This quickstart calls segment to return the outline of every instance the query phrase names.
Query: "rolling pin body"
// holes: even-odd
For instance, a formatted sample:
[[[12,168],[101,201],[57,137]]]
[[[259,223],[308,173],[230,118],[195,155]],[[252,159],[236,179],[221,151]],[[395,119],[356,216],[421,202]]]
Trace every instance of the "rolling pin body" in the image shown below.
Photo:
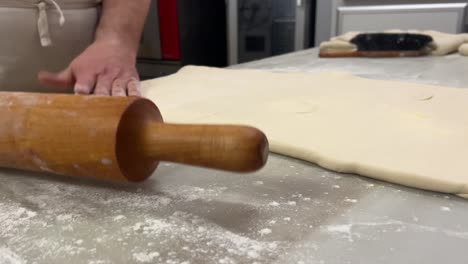
[[[151,176],[160,161],[169,161],[230,171],[245,172],[257,170],[265,164],[268,151],[268,143],[264,134],[255,128],[240,126],[165,124],[157,107],[150,100],[133,97],[84,96],[61,94],[45,94],[0,92],[0,167],[5,167],[33,171],[45,171],[56,174],[124,181],[141,181]]]

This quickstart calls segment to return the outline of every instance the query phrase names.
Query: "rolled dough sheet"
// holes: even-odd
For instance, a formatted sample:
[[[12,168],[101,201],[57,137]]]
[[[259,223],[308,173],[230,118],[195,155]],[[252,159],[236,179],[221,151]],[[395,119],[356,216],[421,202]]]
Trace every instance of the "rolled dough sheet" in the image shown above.
[[[143,96],[151,99],[159,106],[166,122],[185,123],[226,123],[251,125],[262,129],[269,139],[272,152],[312,162],[334,171],[357,174],[412,187],[454,194],[468,198],[468,90],[457,88],[443,87],[391,81],[365,79],[346,73],[331,72],[325,73],[273,73],[256,70],[240,70],[187,66],[174,75],[146,81],[142,85]]]

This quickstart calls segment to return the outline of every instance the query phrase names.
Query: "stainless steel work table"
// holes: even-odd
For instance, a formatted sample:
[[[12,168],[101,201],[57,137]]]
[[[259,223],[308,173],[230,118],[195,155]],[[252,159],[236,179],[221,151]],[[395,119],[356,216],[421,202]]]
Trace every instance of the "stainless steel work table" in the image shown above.
[[[306,162],[272,154],[266,167],[257,173],[242,175],[164,163],[149,181],[139,184],[112,184],[46,175],[28,174],[3,170],[0,174],[0,263],[296,263],[468,263],[468,201],[454,196],[423,191],[390,184],[358,176],[333,173]],[[382,59],[318,59],[316,49],[300,52],[240,65],[232,68],[253,68],[277,71],[347,71],[363,77],[379,79],[392,79],[460,87],[468,87],[468,58],[452,55],[445,57]]]

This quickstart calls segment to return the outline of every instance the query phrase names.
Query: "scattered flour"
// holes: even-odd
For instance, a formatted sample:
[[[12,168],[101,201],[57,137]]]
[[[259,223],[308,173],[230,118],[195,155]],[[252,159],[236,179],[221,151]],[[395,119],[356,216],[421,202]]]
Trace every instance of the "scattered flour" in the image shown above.
[[[102,158],[101,161],[102,164],[108,166],[112,165],[113,163],[112,159],[108,158]]]
[[[15,253],[9,249],[0,247],[0,263],[3,264],[21,264],[26,263],[24,260]]]
[[[227,189],[227,187],[221,187],[217,186],[210,188],[204,188],[189,186],[183,186],[179,185],[177,186],[165,186],[162,190],[163,192],[177,195],[177,197],[173,197],[178,200],[191,201],[201,200],[204,201],[211,201],[220,198]]]
[[[265,228],[259,231],[259,232],[261,236],[267,235],[272,233],[272,230],[268,228]]]
[[[37,216],[37,213],[22,207],[11,206],[0,203],[0,238],[5,236],[9,237],[13,237],[15,232],[19,231],[23,228],[30,228],[28,226],[31,222],[33,218]]]
[[[228,264],[237,263],[234,260],[228,257],[223,257],[223,258],[218,260],[218,263],[221,264]]]
[[[143,252],[139,252],[141,253],[134,253],[133,256],[134,260],[135,260],[141,263],[154,263],[155,258],[159,257],[160,256],[159,252],[153,252],[149,253]]]
[[[272,206],[276,207],[280,205],[278,202],[272,201],[274,202],[269,203],[269,206]]]
[[[352,203],[357,203],[357,200],[355,199],[351,199],[347,198],[343,201],[345,202]]]
[[[87,264],[106,264],[109,263],[103,260],[92,260]]]
[[[327,226],[327,231],[333,233],[341,233],[345,234],[350,242],[353,242],[352,234],[351,232],[352,224],[347,224],[343,225],[337,225]]]
[[[36,166],[40,168],[43,171],[49,172],[53,172],[48,166],[48,164],[37,156],[38,155],[33,155],[33,157],[32,159]]]
[[[99,257],[99,253],[96,249],[97,244],[106,247],[113,245],[120,240],[122,247],[132,242],[128,241],[129,237],[121,232],[126,225],[133,226],[140,222],[134,222],[140,216],[147,216],[146,209],[157,210],[166,206],[173,201],[169,198],[158,195],[121,191],[110,188],[104,188],[97,186],[85,186],[56,182],[50,182],[46,180],[21,178],[13,184],[0,186],[7,189],[0,191],[0,240],[9,247],[0,249],[0,263],[22,263],[47,262],[52,259],[58,263],[66,263],[78,259],[82,262],[91,263],[113,263],[109,259],[103,260]],[[141,221],[141,233],[153,233],[167,225],[158,226],[159,222],[150,220]],[[5,193],[26,193],[18,199],[4,198]],[[132,221],[117,221],[123,219],[122,210],[132,217]],[[117,231],[109,234],[105,233],[108,229]],[[28,184],[28,180],[33,180],[35,184]],[[78,238],[74,232],[78,232]],[[125,250],[119,253],[124,254]]]
[[[183,263],[189,260],[193,263],[203,263],[206,256],[219,263],[271,263],[292,245],[285,241],[270,241],[281,234],[276,229],[276,224],[296,226],[301,218],[293,211],[302,209],[302,205],[322,207],[327,206],[318,204],[300,202],[312,200],[305,191],[301,194],[277,194],[271,192],[267,202],[256,204],[247,200],[252,197],[233,199],[233,193],[225,187],[213,185],[202,188],[189,185],[141,185],[137,188],[84,185],[38,180],[33,184],[17,182],[4,187],[9,193],[27,193],[28,195],[15,199],[10,198],[0,199],[0,241],[5,241],[7,248],[0,248],[0,263],[33,263],[34,258],[55,259],[62,263],[79,261],[97,264],[114,263],[124,259],[140,263]],[[320,227],[322,223],[307,223],[304,227],[306,232],[314,233],[318,230],[352,241],[366,238],[366,229],[383,227],[390,232],[431,232],[468,240],[468,233],[459,232],[455,229],[440,229],[429,226],[421,226],[409,219],[412,224],[395,221],[347,223]],[[218,219],[235,217],[246,212],[267,213],[258,218],[263,220],[258,229],[249,229],[253,234],[249,235],[242,232],[234,233],[231,226],[223,226]],[[238,202],[240,206],[234,205],[236,210],[218,210],[219,204],[224,205],[224,196]],[[110,259],[114,253],[102,260],[102,251],[110,252],[116,248],[122,249],[114,254],[120,259]],[[247,188],[252,182],[243,180]],[[263,210],[267,206],[277,207],[269,210]],[[246,206],[247,210],[237,211]],[[297,205],[293,208],[286,205]]]
[[[155,219],[148,219],[143,222],[139,222],[137,223],[132,227],[133,231],[140,231],[144,234],[157,234],[171,227],[171,225],[161,220]]]
[[[451,208],[444,206],[440,207],[440,210],[443,211],[447,212],[451,211]]]
[[[115,216],[113,219],[114,221],[118,221],[122,220],[126,218],[124,215],[117,215],[119,216]]]
[[[55,218],[59,221],[64,222],[71,221],[73,219],[73,215],[71,214],[61,214],[59,215]]]
[[[335,225],[328,225],[321,228],[328,233],[336,233],[344,235],[348,240],[350,242],[354,242],[354,238],[358,238],[363,239],[363,235],[365,231],[370,229],[375,228],[383,233],[392,232],[400,233],[401,232],[423,232],[440,233],[445,235],[445,236],[468,240],[468,232],[462,232],[453,230],[422,225],[393,220],[390,220],[385,222],[360,222],[343,224]],[[381,229],[384,227],[388,227],[390,229]]]
[[[189,242],[192,246],[183,246],[183,250],[192,255],[203,254],[207,249],[200,247],[201,243],[206,245],[209,249],[214,259],[224,259],[225,263],[232,263],[227,260],[231,258],[238,260],[243,258],[257,260],[261,260],[264,258],[275,254],[275,249],[279,248],[277,242],[264,242],[255,240],[232,233],[217,226],[207,222],[200,217],[183,212],[175,212],[173,215],[165,219],[147,219],[132,226],[123,231],[125,233],[130,233],[131,237],[138,233],[142,238],[153,238],[159,241],[165,241],[168,239]],[[268,228],[264,228],[258,232],[261,236],[270,234],[272,231]],[[173,263],[183,263],[180,259]],[[140,254],[141,260],[146,255]]]

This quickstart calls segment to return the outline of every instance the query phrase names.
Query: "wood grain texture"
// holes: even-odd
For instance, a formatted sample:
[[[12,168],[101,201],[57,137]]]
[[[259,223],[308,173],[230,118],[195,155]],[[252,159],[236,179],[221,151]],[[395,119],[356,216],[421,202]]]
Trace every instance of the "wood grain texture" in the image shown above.
[[[142,181],[151,176],[161,160],[177,162],[193,165],[240,172],[253,171],[259,169],[265,164],[268,151],[268,143],[264,134],[255,128],[238,126],[165,124],[157,106],[148,99],[131,97],[79,96],[79,95],[0,92],[0,166],[33,171],[44,171],[56,174],[121,181]]]
[[[142,147],[141,151],[142,155],[154,159],[207,167],[238,172],[248,172],[255,171],[265,163],[268,155],[268,143],[264,134],[260,131],[254,128],[245,126],[195,125],[184,125],[172,124],[150,123],[142,131],[141,144],[136,144]]]

